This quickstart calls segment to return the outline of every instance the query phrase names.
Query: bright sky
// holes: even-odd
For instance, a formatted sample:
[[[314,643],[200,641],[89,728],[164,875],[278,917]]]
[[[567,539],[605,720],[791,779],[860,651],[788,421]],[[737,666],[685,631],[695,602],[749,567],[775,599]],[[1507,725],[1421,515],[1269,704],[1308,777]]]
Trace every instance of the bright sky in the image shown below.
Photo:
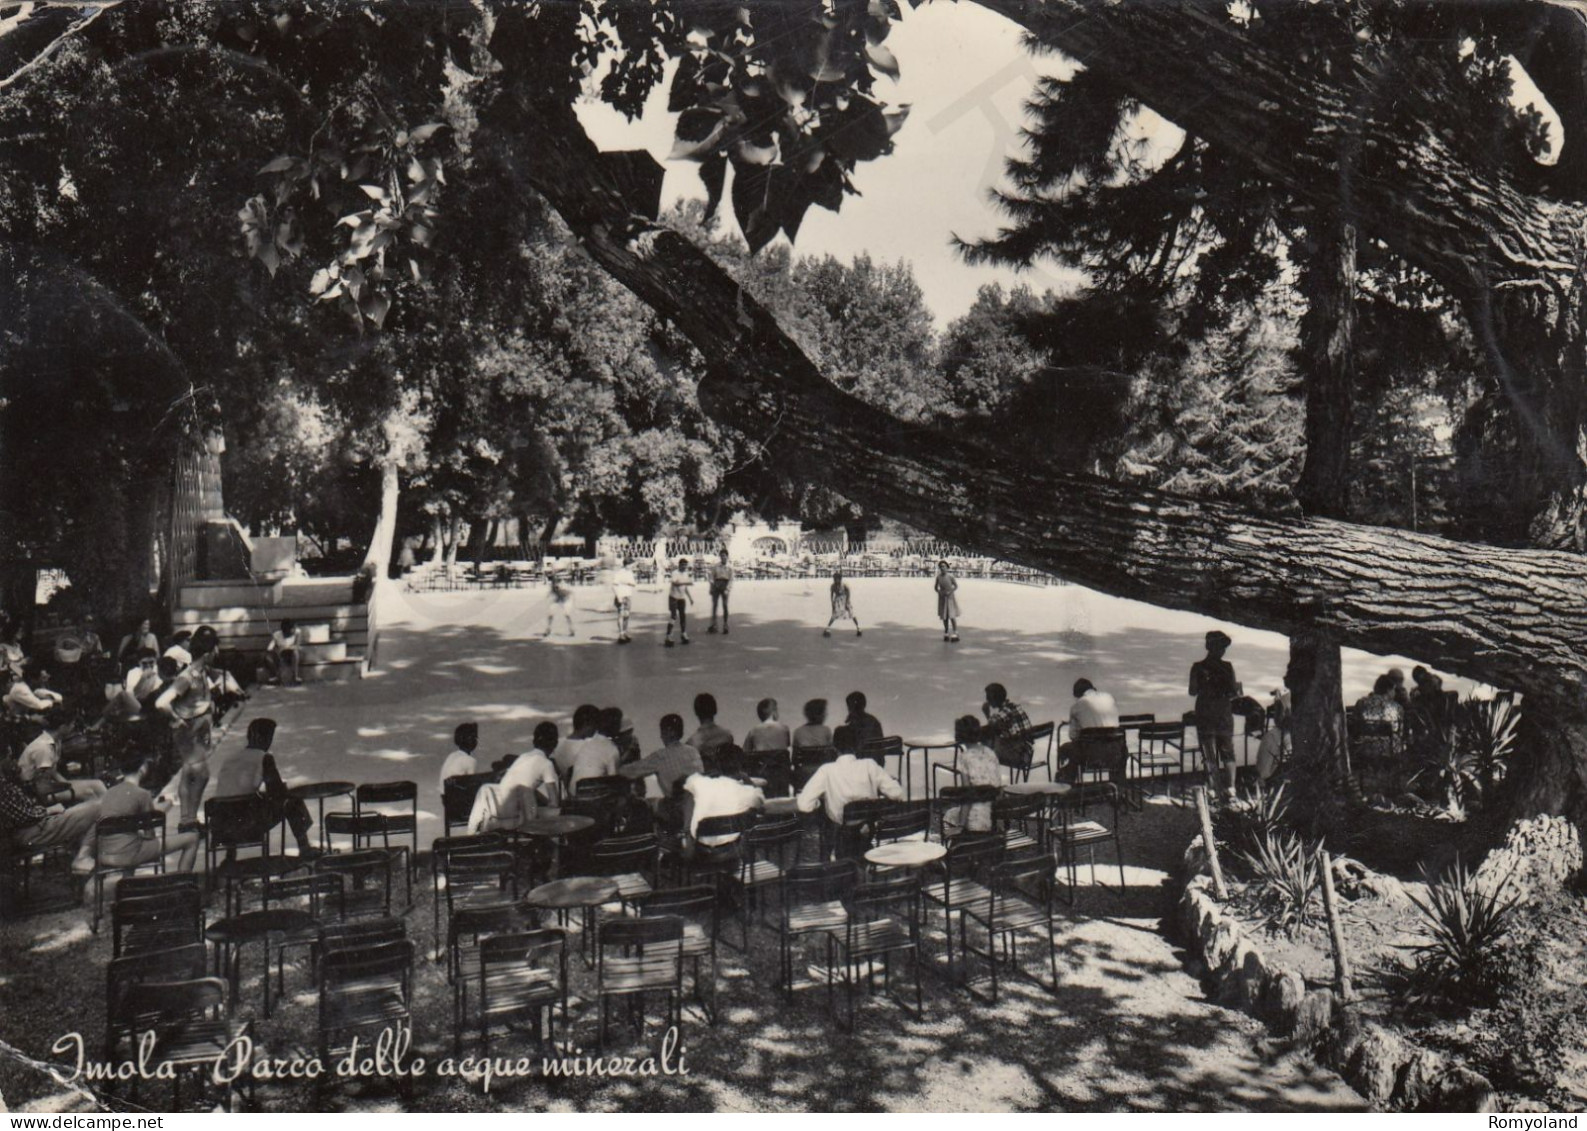
[[[863,251],[882,261],[910,260],[939,326],[968,310],[980,285],[997,280],[1006,287],[1022,281],[1037,289],[1071,290],[1077,276],[1051,263],[1025,272],[967,265],[950,246],[955,234],[967,239],[993,234],[1001,221],[987,194],[1002,178],[1004,157],[1018,149],[1023,107],[1039,74],[1064,75],[1067,64],[1056,56],[1032,57],[1020,44],[1020,31],[1003,18],[975,5],[932,3],[905,12],[886,42],[900,62],[900,80],[879,79],[876,94],[891,106],[910,104],[911,116],[894,139],[894,153],[858,167],[854,180],[862,195],[846,197],[839,214],[811,207],[800,230],[797,251],[802,254],[831,254],[846,260]],[[647,149],[667,168],[662,204],[705,195],[694,162],[667,162],[676,116],[666,112],[666,84],[652,95],[642,118],[632,123],[594,99],[580,106],[581,121],[602,150]],[[730,206],[722,212],[732,224]]]

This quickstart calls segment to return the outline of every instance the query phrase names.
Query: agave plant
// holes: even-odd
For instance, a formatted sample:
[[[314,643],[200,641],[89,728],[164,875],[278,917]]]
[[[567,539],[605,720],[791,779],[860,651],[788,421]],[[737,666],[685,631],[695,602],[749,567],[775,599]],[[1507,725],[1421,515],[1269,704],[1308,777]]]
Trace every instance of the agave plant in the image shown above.
[[[1422,766],[1411,778],[1412,783],[1427,781],[1435,785],[1443,795],[1445,810],[1454,815],[1463,814],[1466,803],[1479,789],[1479,764],[1476,755],[1462,739],[1459,731],[1455,730],[1429,748]]]
[[[1496,958],[1503,942],[1510,932],[1516,904],[1507,894],[1508,878],[1492,884],[1480,884],[1459,858],[1435,880],[1423,872],[1428,886],[1426,901],[1411,895],[1426,941],[1413,946],[1416,956],[1408,997],[1413,1003],[1466,1007],[1490,1004],[1496,991]]]
[[[1250,869],[1259,892],[1259,900],[1266,910],[1268,924],[1276,930],[1291,932],[1304,924],[1318,921],[1321,884],[1320,846],[1307,845],[1292,831],[1273,829],[1264,833],[1252,852],[1240,854]]]
[[[1465,741],[1475,761],[1478,781],[1484,792],[1502,779],[1516,741],[1521,712],[1514,701],[1509,699],[1466,700]]]

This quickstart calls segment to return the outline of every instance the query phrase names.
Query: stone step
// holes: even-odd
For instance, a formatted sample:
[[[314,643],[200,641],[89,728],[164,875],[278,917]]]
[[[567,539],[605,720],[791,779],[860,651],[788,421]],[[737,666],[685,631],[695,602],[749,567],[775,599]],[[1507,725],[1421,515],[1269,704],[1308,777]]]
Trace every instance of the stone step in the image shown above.
[[[365,667],[363,657],[349,657],[345,659],[303,664],[300,667],[300,677],[306,682],[343,682],[361,679]]]
[[[214,627],[219,634],[231,629],[242,631],[258,631],[269,625],[269,631],[274,631],[281,621],[289,617],[300,626],[326,622],[336,628],[362,627],[368,623],[368,605],[329,604],[325,605],[294,607],[230,606],[216,608],[180,607],[172,613],[173,623],[189,628],[204,624]]]
[[[291,578],[276,581],[258,580],[196,581],[183,586],[178,604],[181,608],[210,609],[232,606],[250,606],[280,608],[350,604],[353,580],[349,577]]]

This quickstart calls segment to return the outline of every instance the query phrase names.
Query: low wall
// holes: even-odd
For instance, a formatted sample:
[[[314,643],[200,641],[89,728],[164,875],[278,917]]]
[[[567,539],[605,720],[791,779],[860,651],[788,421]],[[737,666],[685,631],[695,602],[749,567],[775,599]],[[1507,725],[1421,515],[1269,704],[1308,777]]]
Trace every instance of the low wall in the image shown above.
[[[1361,1022],[1331,989],[1309,989],[1300,973],[1268,958],[1246,934],[1240,921],[1222,907],[1216,897],[1202,837],[1198,834],[1185,850],[1184,884],[1177,915],[1188,949],[1202,961],[1216,1001],[1262,1019],[1274,1033],[1311,1052],[1318,1062],[1336,1071],[1380,1110],[1497,1112],[1497,1099],[1488,1079],[1371,1022]]]

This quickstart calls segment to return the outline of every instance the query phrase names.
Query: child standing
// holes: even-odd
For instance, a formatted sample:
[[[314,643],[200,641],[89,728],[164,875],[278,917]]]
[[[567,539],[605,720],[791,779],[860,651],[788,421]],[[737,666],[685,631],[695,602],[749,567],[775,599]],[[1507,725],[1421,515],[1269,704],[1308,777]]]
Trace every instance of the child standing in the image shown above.
[[[960,614],[956,596],[958,584],[948,561],[943,560],[938,563],[938,571],[934,585],[938,600],[938,618],[944,623],[944,642],[958,642],[957,623]]]
[[[851,591],[843,578],[842,570],[835,570],[833,576],[832,583],[829,593],[831,604],[831,614],[828,624],[822,633],[826,637],[831,637],[831,626],[839,620],[848,620],[854,623],[856,637],[862,636],[862,632],[852,607]]]
[[[547,617],[547,623],[543,635],[547,637],[552,636],[555,617],[560,612],[566,622],[569,638],[575,635],[571,614],[573,591],[566,577],[559,570],[548,573],[552,604]]]
[[[682,643],[687,646],[691,642],[687,634],[687,607],[693,603],[692,592],[692,575],[687,558],[679,558],[675,571],[670,575],[668,605],[669,621],[664,642],[665,647],[673,647],[672,633],[675,624],[678,629]]]

